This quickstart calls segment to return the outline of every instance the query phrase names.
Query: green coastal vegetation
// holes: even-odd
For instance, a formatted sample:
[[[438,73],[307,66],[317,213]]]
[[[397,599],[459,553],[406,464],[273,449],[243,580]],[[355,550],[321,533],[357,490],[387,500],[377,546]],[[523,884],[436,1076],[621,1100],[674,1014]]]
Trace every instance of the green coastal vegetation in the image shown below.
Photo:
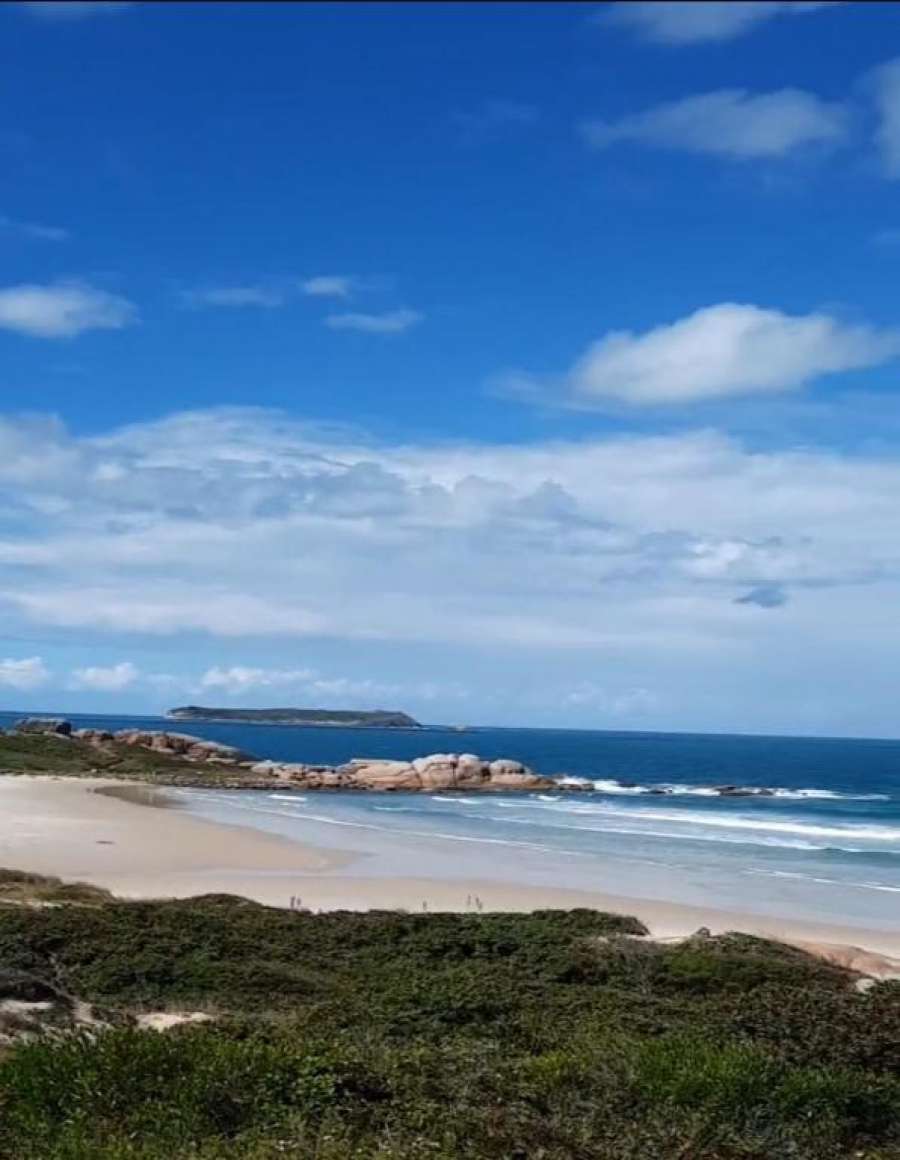
[[[145,748],[112,741],[97,746],[79,738],[49,733],[0,733],[0,775],[47,775],[73,777],[106,777],[174,786],[221,788],[232,784],[236,781],[235,771],[226,766],[208,765],[190,761]],[[242,784],[253,780],[244,778]]]
[[[745,936],[696,936],[677,945],[655,943],[636,919],[586,910],[513,914],[310,913],[220,896],[165,902],[123,902],[100,888],[9,870],[0,872],[0,1160],[300,1160],[478,1160],[900,1160],[900,981],[875,983],[789,947]],[[230,786],[247,773],[111,739],[99,745],[75,736],[20,732],[0,735],[0,772],[77,777],[104,775],[154,785]],[[155,1018],[177,1025],[151,1030]]]
[[[282,708],[260,709],[232,708],[219,708],[196,706],[184,706],[171,709],[165,714],[169,719],[183,721],[232,722],[283,725],[395,728],[422,728],[421,724],[404,712],[381,710],[366,711],[358,710]]]
[[[270,908],[223,896],[164,902],[125,902],[88,887],[81,895],[52,880],[6,872],[0,876],[0,1153],[3,1160],[272,1160],[279,1158],[410,1160],[689,1160],[838,1160],[898,1160],[900,1144],[900,982],[882,982],[863,992],[852,974],[790,948],[744,936],[696,936],[678,945],[653,943],[635,919],[585,910],[508,914],[311,913]],[[208,1019],[162,1031],[140,1029],[142,1018],[161,1011]],[[22,905],[34,891],[40,907]]]

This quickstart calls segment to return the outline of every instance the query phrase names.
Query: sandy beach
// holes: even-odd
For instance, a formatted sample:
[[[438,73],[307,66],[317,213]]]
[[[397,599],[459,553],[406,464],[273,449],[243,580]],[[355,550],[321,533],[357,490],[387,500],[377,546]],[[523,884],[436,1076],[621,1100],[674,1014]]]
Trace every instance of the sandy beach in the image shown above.
[[[658,938],[677,937],[707,926],[712,933],[737,930],[792,942],[861,947],[883,955],[900,956],[900,939],[895,932],[770,918],[596,891],[513,885],[481,879],[444,881],[427,877],[377,878],[354,873],[354,856],[241,826],[221,825],[196,818],[174,806],[175,799],[149,787],[100,779],[76,780],[47,777],[0,777],[0,865],[102,886],[125,898],[164,898],[223,892],[243,896],[269,905],[288,906],[293,898],[313,910],[393,908],[464,911],[474,907],[476,897],[485,910],[524,911],[545,908],[587,907],[638,916]]]

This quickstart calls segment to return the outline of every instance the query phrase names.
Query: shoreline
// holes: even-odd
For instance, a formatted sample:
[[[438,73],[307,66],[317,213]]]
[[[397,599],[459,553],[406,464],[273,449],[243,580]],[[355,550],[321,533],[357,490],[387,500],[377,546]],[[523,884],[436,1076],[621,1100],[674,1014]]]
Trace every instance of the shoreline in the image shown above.
[[[288,874],[338,869],[353,859],[346,854],[240,826],[223,826],[191,816],[164,788],[106,778],[70,778],[52,775],[0,775],[0,865],[103,885],[119,894],[112,882],[134,883],[133,897],[151,896],[139,888],[144,879],[191,875],[216,881],[220,876]]]
[[[303,842],[245,826],[213,822],[194,816],[164,789],[111,779],[68,779],[60,776],[0,776],[0,866],[103,886],[122,899],[159,899],[228,892],[271,906],[301,905],[312,910],[404,909],[413,912],[436,911],[476,912],[481,909],[525,912],[540,909],[583,907],[638,917],[656,938],[680,938],[706,926],[713,934],[736,931],[786,942],[817,953],[835,953],[845,962],[849,949],[900,959],[900,932],[767,916],[584,889],[510,884],[481,878],[444,880],[427,877],[364,877],[353,870],[366,857]],[[883,967],[884,973],[900,972],[900,961]]]

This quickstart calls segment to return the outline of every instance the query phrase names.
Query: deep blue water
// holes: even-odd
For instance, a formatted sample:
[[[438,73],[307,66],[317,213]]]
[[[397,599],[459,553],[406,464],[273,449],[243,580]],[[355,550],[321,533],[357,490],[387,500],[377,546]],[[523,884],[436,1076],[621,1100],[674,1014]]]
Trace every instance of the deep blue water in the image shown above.
[[[110,727],[168,728],[234,744],[264,758],[335,764],[360,756],[407,758],[448,750],[517,758],[540,772],[590,778],[594,787],[587,793],[475,795],[417,794],[366,795],[191,792],[187,797],[193,809],[223,821],[237,821],[362,854],[363,873],[474,877],[487,874],[504,880],[588,888],[647,897],[900,929],[900,741],[476,728],[462,733],[446,730],[409,731],[168,722],[157,718],[71,717],[76,724]],[[726,784],[774,789],[775,797],[721,798],[711,789]],[[0,726],[19,715],[0,713]]]
[[[163,718],[62,715],[68,716],[77,726],[158,728],[190,733],[236,745],[262,757],[279,760],[337,764],[356,756],[411,758],[435,752],[460,751],[519,759],[542,773],[631,780],[641,783],[729,784],[817,788],[844,793],[878,793],[900,798],[900,740],[880,740],[534,729],[474,728],[461,733],[445,729],[404,730],[277,726],[169,721]],[[7,727],[25,714],[0,711],[0,727]]]

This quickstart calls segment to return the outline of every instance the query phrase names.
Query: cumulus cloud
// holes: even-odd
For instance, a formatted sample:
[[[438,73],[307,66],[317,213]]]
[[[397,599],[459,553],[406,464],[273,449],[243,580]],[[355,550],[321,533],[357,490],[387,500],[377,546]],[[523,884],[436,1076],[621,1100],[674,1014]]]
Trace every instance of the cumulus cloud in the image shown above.
[[[0,215],[0,232],[15,234],[38,240],[59,242],[68,239],[69,233],[66,229],[27,221],[18,220],[5,215]]]
[[[351,275],[320,275],[301,281],[301,288],[303,293],[309,296],[318,297],[346,299],[350,298],[357,286],[357,279]]]
[[[50,285],[22,284],[0,289],[0,327],[33,337],[56,339],[73,337],[90,330],[101,329],[120,329],[134,322],[138,316],[134,305],[126,299],[83,283],[73,282],[58,282]]]
[[[254,697],[260,702],[425,706],[425,686],[436,685],[430,718],[472,720],[555,720],[633,719],[656,725],[728,728],[760,723],[767,728],[802,728],[806,720],[787,720],[791,697],[748,697],[746,691],[772,688],[785,654],[819,687],[828,675],[853,672],[852,657],[864,653],[881,689],[890,687],[900,643],[890,612],[900,598],[900,550],[895,546],[900,474],[897,455],[851,454],[832,449],[753,449],[713,431],[543,440],[525,444],[383,443],[349,429],[324,428],[263,410],[227,408],[176,415],[87,437],[71,435],[57,422],[35,419],[0,422],[0,623],[7,634],[78,640],[136,658],[135,649],[166,648],[172,680],[136,679],[132,694],[198,699],[201,679],[208,699]],[[776,616],[756,616],[734,601],[766,587],[792,593]],[[809,727],[839,729],[850,701],[836,686]],[[616,718],[616,699],[641,688],[651,692],[656,708],[625,702]],[[586,682],[610,694],[589,704],[565,699]]]
[[[116,692],[124,690],[135,683],[140,675],[138,668],[131,662],[125,661],[109,667],[91,666],[75,669],[72,674],[71,687],[80,690],[89,690],[103,692]]]
[[[201,677],[197,686],[200,693],[214,692],[230,699],[242,699],[271,691],[278,691],[306,704],[319,703],[335,706],[350,703],[358,707],[375,707],[392,699],[412,696],[422,697],[423,689],[400,684],[377,681],[370,678],[350,678],[343,676],[329,676],[310,668],[288,669],[233,665],[211,667]],[[440,683],[430,690],[431,694],[454,695],[453,687]],[[426,700],[429,691],[425,689]]]
[[[652,712],[658,706],[658,696],[647,688],[638,688],[622,690],[614,690],[587,680],[564,695],[564,701],[567,705],[579,708],[587,708],[606,717],[633,717]]]
[[[485,630],[514,640],[527,619],[547,620],[546,600],[562,619],[547,626],[547,636],[590,638],[603,616],[569,620],[568,600],[594,597],[599,586],[650,577],[738,594],[759,583],[815,581],[833,573],[856,578],[855,560],[823,546],[834,541],[833,518],[863,526],[851,513],[881,504],[886,514],[899,468],[855,462],[834,454],[746,453],[731,440],[710,434],[600,439],[506,447],[453,446],[383,447],[339,431],[324,432],[264,411],[226,409],[185,414],[88,439],[71,437],[57,423],[13,422],[0,426],[0,492],[7,504],[7,527],[0,541],[0,568],[30,569],[31,583],[4,584],[3,600],[41,624],[158,634],[200,630],[218,636],[310,637],[336,635],[351,639],[478,638]],[[240,680],[226,668],[209,679]],[[509,562],[526,558],[531,566],[511,569]]]
[[[770,0],[628,0],[611,5],[603,18],[632,28],[646,39],[663,44],[676,45],[721,41],[733,39],[776,17],[809,14],[836,5],[837,0],[799,0],[795,2],[774,2]]]
[[[199,685],[202,690],[221,691],[230,695],[237,695],[251,690],[297,686],[315,677],[309,669],[270,669],[240,665],[234,665],[229,667],[215,666],[207,670],[200,678]]]
[[[227,587],[211,583],[202,591],[196,591],[182,581],[160,582],[148,578],[138,586],[109,576],[106,582],[95,587],[68,588],[63,584],[41,591],[0,593],[0,597],[18,606],[31,620],[63,628],[95,627],[109,632],[166,635],[182,631],[199,631],[220,637],[269,636],[283,635],[297,637],[320,635],[331,626],[317,613],[292,601],[273,603],[251,593],[229,591]],[[136,543],[132,542],[131,548],[142,554]]]
[[[287,279],[277,282],[204,287],[180,291],[179,298],[184,306],[197,309],[211,307],[241,307],[254,306],[271,308],[284,305],[288,298],[298,293],[315,298],[348,300],[364,286],[355,275],[322,275],[301,280]],[[374,316],[387,318],[391,316]]]
[[[182,291],[179,296],[182,304],[188,307],[198,309],[206,307],[241,307],[254,306],[270,308],[284,304],[284,296],[279,290],[261,285],[211,287]]]
[[[724,303],[701,309],[683,319],[639,333],[613,330],[597,341],[576,362],[565,381],[565,390],[575,405],[596,406],[612,400],[637,405],[675,404],[757,393],[781,392],[796,389],[822,376],[882,364],[900,353],[900,333],[842,322],[827,314],[793,315],[749,304]]]
[[[624,142],[718,156],[733,160],[780,159],[801,147],[838,145],[847,138],[849,127],[849,114],[843,105],[825,100],[799,89],[785,88],[771,93],[753,94],[744,89],[722,89],[661,104],[647,110],[610,121],[595,118],[581,125],[584,138],[592,148],[600,149]]]
[[[37,656],[19,659],[7,658],[0,660],[0,686],[21,691],[27,691],[35,689],[45,684],[50,679],[50,674],[41,657]]]
[[[334,330],[350,330],[368,333],[390,335],[403,333],[423,320],[423,315],[419,312],[405,308],[382,313],[368,313],[352,312],[326,316],[325,325]]]

